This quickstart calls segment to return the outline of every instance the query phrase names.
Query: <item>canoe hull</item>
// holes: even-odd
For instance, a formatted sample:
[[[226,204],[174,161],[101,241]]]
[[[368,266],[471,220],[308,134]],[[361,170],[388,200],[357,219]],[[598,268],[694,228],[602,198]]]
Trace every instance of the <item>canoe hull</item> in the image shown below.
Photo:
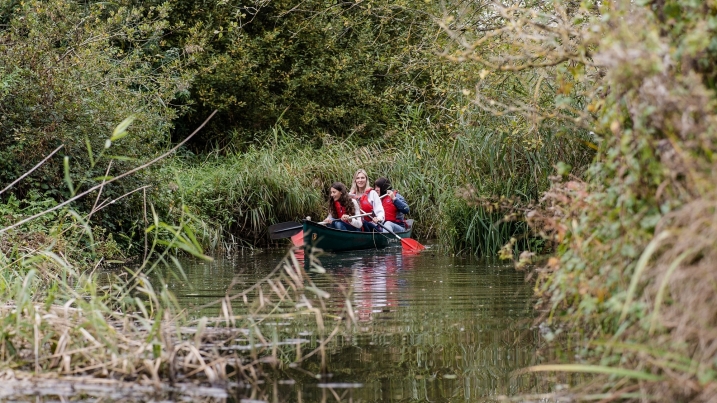
[[[304,242],[304,246],[318,248],[330,252],[336,252],[371,249],[380,249],[392,245],[400,244],[399,240],[388,232],[371,232],[345,231],[327,227],[316,222],[303,220]],[[395,233],[402,238],[410,238],[412,230],[412,220],[409,220],[411,226],[407,231]]]

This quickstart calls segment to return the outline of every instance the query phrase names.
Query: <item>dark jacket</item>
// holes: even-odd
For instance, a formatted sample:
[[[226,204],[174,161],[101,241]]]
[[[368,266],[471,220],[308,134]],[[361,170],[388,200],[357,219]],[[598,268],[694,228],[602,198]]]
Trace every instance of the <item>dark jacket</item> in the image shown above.
[[[393,201],[394,205],[398,211],[396,216],[397,220],[401,221],[405,221],[404,214],[409,214],[409,207],[405,199],[401,195],[397,193],[396,197]]]

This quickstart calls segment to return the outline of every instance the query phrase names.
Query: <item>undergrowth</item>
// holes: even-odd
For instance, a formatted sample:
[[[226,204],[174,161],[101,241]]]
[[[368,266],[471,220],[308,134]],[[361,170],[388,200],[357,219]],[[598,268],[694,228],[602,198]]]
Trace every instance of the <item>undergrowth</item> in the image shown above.
[[[717,230],[714,177],[717,130],[716,94],[717,50],[714,45],[716,2],[635,2],[626,0],[601,3],[558,1],[539,11],[527,5],[501,10],[510,23],[503,34],[521,47],[509,56],[496,56],[495,65],[504,57],[517,64],[533,62],[527,56],[541,51],[546,60],[570,59],[563,67],[572,73],[570,88],[581,88],[581,97],[590,101],[573,114],[578,123],[600,133],[599,152],[583,176],[555,177],[551,187],[542,197],[540,207],[527,214],[532,227],[552,243],[558,253],[536,272],[543,335],[566,334],[568,364],[538,365],[524,371],[577,372],[597,374],[593,381],[566,392],[571,400],[597,398],[607,401],[714,401],[717,394],[717,312],[715,306],[717,277],[715,273]],[[568,43],[535,38],[542,36],[573,39]],[[546,18],[553,22],[548,31],[540,22]],[[559,43],[569,49],[545,47],[549,43]]]

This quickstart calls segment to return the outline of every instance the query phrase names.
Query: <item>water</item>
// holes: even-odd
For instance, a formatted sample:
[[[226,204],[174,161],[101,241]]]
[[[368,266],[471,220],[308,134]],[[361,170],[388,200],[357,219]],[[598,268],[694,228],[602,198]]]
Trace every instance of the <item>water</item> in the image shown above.
[[[320,258],[328,274],[311,276],[318,286],[332,294],[327,306],[329,313],[340,315],[347,304],[345,292],[353,290],[347,301],[354,307],[356,325],[351,332],[342,331],[328,344],[324,371],[318,354],[295,368],[286,368],[269,373],[265,382],[240,393],[242,398],[270,401],[310,402],[319,401],[410,402],[426,401],[470,402],[539,391],[534,377],[512,375],[515,370],[534,364],[539,341],[539,331],[533,327],[532,289],[524,280],[525,274],[501,263],[442,256],[427,251],[417,255],[403,255],[399,247],[385,250],[338,254]],[[182,305],[192,309],[222,297],[230,284],[240,288],[266,276],[284,256],[284,250],[269,250],[216,259],[212,262],[183,261],[187,280],[174,280],[169,283]],[[316,346],[316,329],[303,322],[282,321],[276,325],[287,327],[298,337],[308,338]]]

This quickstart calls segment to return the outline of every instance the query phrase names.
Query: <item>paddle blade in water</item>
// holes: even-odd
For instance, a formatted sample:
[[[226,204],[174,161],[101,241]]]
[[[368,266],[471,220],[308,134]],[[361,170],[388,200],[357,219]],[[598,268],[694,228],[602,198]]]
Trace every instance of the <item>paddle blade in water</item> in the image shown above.
[[[291,240],[294,246],[299,247],[304,245],[304,241],[303,239],[304,235],[303,231],[301,231],[296,234],[292,236],[291,235]]]
[[[401,240],[402,246],[404,250],[408,250],[414,252],[419,252],[423,250],[425,250],[425,246],[421,244],[417,241],[413,239],[409,238],[402,238]]]

